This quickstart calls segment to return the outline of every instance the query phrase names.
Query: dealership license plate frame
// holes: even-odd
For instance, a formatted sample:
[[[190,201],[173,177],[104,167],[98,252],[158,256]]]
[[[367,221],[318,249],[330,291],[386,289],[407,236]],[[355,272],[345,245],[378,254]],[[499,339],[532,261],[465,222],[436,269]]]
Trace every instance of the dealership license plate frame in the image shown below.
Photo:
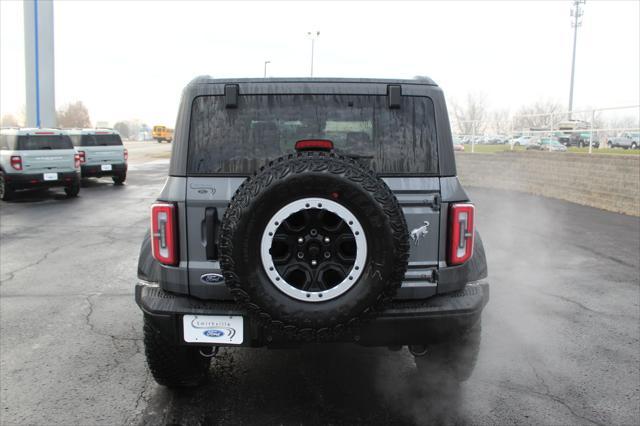
[[[184,341],[188,343],[203,343],[212,344],[241,345],[244,340],[244,318],[240,315],[183,315],[183,333]]]

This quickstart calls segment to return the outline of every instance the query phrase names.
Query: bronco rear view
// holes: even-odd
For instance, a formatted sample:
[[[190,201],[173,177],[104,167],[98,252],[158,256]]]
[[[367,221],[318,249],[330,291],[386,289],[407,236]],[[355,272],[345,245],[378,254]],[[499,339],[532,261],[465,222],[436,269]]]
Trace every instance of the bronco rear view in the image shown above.
[[[367,346],[407,347],[415,357],[418,372],[428,377],[437,373],[462,382],[472,373],[480,342],[480,315],[490,296],[484,250],[475,226],[475,208],[457,179],[451,133],[442,89],[430,80],[280,79],[222,80],[199,76],[184,89],[176,126],[169,176],[157,202],[151,206],[151,228],[141,247],[135,300],[143,311],[145,351],[149,367],[157,382],[171,387],[195,385],[206,379],[211,359],[221,346],[282,348],[309,343],[350,342]]]

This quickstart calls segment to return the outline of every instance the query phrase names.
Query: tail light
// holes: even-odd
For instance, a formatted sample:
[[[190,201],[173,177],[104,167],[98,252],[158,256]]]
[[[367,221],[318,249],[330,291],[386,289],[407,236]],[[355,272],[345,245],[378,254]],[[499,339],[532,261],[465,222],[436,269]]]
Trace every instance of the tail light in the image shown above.
[[[81,164],[85,163],[86,161],[86,153],[83,151],[78,151],[78,157]]]
[[[449,265],[458,265],[463,263],[470,259],[473,253],[474,235],[474,220],[475,208],[473,204],[465,203],[463,204],[454,204],[450,207],[449,230],[449,257],[448,261]]]
[[[10,163],[13,169],[14,168],[16,170],[23,170],[23,166],[21,157],[19,156],[11,156],[10,159]]]
[[[166,203],[156,203],[151,206],[151,225],[152,251],[154,258],[163,264],[170,265],[178,265],[178,260],[176,208],[174,204]]]
[[[126,149],[124,149],[124,160],[127,161],[128,159],[128,150]]]
[[[74,166],[75,168],[79,168],[81,163],[80,155],[77,153],[75,154],[74,155]]]
[[[314,150],[331,151],[334,147],[332,140],[316,139],[306,139],[304,140],[298,140],[295,144],[295,150],[297,151]]]

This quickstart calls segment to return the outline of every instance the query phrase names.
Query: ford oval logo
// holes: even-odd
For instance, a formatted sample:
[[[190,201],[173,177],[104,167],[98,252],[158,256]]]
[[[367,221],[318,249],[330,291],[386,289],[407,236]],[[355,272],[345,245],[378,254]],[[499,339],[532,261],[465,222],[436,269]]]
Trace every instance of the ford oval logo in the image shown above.
[[[202,283],[208,284],[212,284],[219,283],[224,281],[224,277],[221,274],[217,273],[209,273],[201,275],[200,279]]]
[[[224,331],[216,329],[211,329],[209,330],[205,330],[203,333],[204,336],[209,337],[220,337],[224,335]]]

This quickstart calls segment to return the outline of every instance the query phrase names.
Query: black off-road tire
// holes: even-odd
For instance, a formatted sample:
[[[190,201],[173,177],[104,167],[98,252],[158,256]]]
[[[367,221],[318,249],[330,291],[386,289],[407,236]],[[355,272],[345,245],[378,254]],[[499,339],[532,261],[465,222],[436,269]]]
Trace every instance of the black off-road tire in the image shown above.
[[[408,230],[403,212],[392,192],[382,180],[355,160],[332,153],[318,152],[301,152],[277,159],[246,180],[235,193],[223,218],[220,240],[220,258],[226,284],[234,298],[273,334],[283,333],[287,338],[306,340],[322,340],[342,333],[390,301],[400,286],[408,265],[409,249]],[[260,241],[269,220],[279,209],[291,202],[308,197],[320,197],[335,201],[345,207],[360,221],[367,239],[367,259],[359,278],[347,292],[333,299],[315,303],[294,299],[278,289],[269,279],[263,267],[260,252]]]
[[[3,201],[8,201],[12,199],[13,199],[14,195],[15,194],[13,189],[10,185],[6,183],[4,175],[4,172],[0,172],[0,199]]]
[[[64,188],[64,190],[68,198],[72,198],[77,197],[80,191],[80,182],[78,181],[73,184]]]
[[[178,346],[167,340],[150,322],[145,315],[143,332],[146,359],[150,372],[158,384],[173,388],[197,386],[207,380],[210,364],[210,358],[202,356],[198,347],[190,346]]]
[[[480,346],[481,338],[481,319],[474,326],[461,336],[458,337],[453,340],[428,346],[426,355],[415,357],[415,361],[418,372],[424,380],[434,383],[447,383],[456,382],[460,383],[467,380],[471,375],[475,367]]]
[[[126,178],[126,174],[121,174],[117,175],[111,176],[114,183],[114,185],[121,185],[125,182]]]

